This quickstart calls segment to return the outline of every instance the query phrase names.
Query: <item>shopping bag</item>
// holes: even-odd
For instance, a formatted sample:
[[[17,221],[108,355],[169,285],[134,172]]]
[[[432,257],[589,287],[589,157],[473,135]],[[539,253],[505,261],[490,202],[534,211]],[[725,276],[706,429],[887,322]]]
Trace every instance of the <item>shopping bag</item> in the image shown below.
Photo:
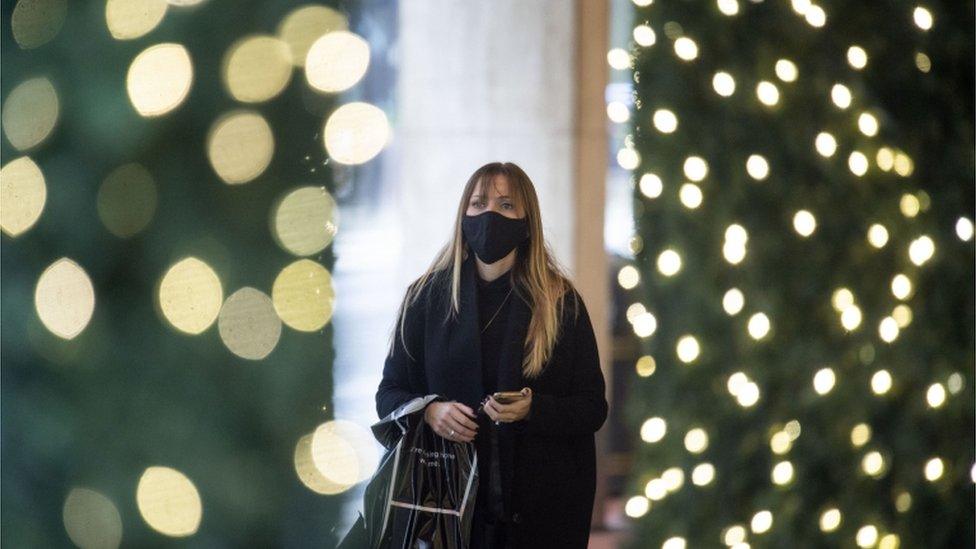
[[[430,402],[448,400],[440,395],[433,394],[409,400],[370,428],[386,451],[376,471],[367,485],[364,496],[364,513],[339,547],[354,547],[353,538],[367,540],[364,549],[465,549],[469,546],[474,507],[478,486],[478,457],[473,443],[450,441],[436,434],[424,420],[424,410]]]

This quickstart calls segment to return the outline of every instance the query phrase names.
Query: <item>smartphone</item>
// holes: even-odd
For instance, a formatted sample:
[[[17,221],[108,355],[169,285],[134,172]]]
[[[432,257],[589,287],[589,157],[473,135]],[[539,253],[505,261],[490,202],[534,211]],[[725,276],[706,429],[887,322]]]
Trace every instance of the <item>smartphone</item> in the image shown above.
[[[505,391],[501,392],[495,392],[492,396],[495,401],[501,404],[509,404],[518,400],[524,399],[527,396],[519,391]]]

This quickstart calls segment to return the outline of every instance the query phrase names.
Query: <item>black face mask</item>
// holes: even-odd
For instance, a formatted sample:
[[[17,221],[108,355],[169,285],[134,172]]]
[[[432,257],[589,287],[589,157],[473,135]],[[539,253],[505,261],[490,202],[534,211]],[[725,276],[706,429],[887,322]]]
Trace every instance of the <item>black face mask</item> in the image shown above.
[[[515,247],[528,238],[528,224],[527,217],[519,218],[510,218],[497,212],[490,210],[477,215],[464,215],[462,222],[462,232],[466,240],[479,259],[488,264],[494,263],[508,255]]]

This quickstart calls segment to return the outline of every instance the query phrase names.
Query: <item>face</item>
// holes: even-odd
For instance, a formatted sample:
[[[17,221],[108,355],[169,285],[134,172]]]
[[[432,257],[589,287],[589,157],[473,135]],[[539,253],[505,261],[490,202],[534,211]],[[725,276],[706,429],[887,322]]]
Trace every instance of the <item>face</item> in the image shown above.
[[[476,187],[471,197],[466,211],[467,215],[475,216],[490,210],[512,218],[520,218],[524,216],[521,207],[517,207],[514,199],[510,194],[510,184],[505,176],[497,175],[491,185],[485,185],[487,189]]]

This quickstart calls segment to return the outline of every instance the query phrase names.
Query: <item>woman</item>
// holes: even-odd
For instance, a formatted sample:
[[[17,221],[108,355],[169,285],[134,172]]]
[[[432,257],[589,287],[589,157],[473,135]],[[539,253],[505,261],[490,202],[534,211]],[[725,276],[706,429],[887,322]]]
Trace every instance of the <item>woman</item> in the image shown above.
[[[400,308],[376,401],[378,416],[384,417],[410,398],[435,393],[444,397],[426,406],[425,420],[437,434],[454,441],[473,442],[479,457],[479,484],[473,516],[471,548],[587,547],[595,489],[596,464],[594,434],[603,424],[609,411],[593,328],[580,295],[554,261],[544,239],[538,199],[529,177],[513,163],[489,163],[476,170],[465,185],[451,237],[427,271],[410,284]],[[504,405],[490,396],[497,391],[522,391],[524,398]]]

